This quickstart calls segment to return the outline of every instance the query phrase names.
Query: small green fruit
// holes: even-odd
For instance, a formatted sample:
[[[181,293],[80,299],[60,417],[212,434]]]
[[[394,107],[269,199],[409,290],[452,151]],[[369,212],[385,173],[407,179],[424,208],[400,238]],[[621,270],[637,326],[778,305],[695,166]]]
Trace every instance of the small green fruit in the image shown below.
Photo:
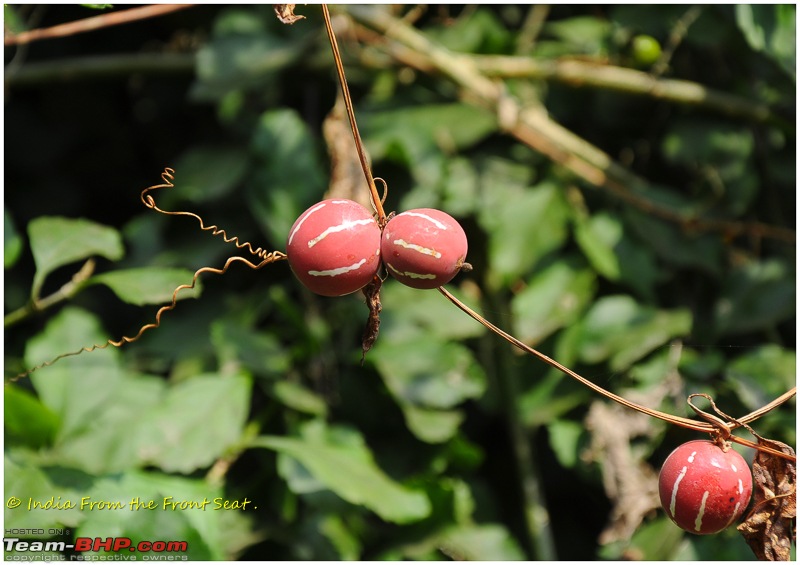
[[[660,44],[656,39],[648,35],[637,35],[633,40],[632,46],[633,56],[636,63],[640,66],[649,66],[653,64],[658,60],[662,53]]]

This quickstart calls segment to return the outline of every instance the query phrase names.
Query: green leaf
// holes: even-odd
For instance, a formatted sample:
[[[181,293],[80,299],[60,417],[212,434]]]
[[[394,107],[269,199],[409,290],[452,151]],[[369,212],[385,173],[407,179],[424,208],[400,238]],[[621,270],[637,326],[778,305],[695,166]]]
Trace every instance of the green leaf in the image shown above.
[[[257,160],[257,167],[253,180],[248,184],[247,199],[255,218],[275,245],[285,245],[289,230],[296,219],[306,208],[321,197],[325,186],[323,174],[317,148],[306,125],[294,111],[286,109],[265,112],[258,121],[251,143],[251,149]]]
[[[539,260],[562,245],[567,235],[568,208],[559,187],[549,182],[525,189],[504,184],[501,178],[489,176],[488,169],[483,181],[484,202],[478,220],[489,235],[489,267],[487,278],[489,285],[494,288],[510,284],[535,266]]]
[[[625,213],[625,221],[635,232],[639,240],[646,242],[648,249],[653,251],[660,257],[674,265],[698,269],[716,276],[722,272],[724,249],[719,236],[708,234],[695,234],[687,232],[675,224],[629,208]]]
[[[215,509],[215,499],[227,500],[221,489],[211,486],[207,481],[141,471],[130,471],[123,474],[110,475],[100,478],[89,493],[90,501],[101,501],[118,502],[124,508],[111,511],[85,511],[86,518],[77,531],[77,537],[130,537],[134,542],[159,539],[187,541],[187,551],[176,555],[184,555],[193,560],[222,560],[230,558],[232,549],[220,530],[224,514],[229,512],[238,513],[243,511]],[[244,511],[257,507],[257,502],[251,501]],[[187,503],[183,507],[177,506],[173,511],[172,503]],[[146,508],[151,501],[155,508]]]
[[[467,560],[472,561],[517,561],[524,560],[524,554],[516,541],[502,524],[466,524],[450,528],[436,535],[429,543],[432,549],[436,549],[451,559],[459,561]]]
[[[164,380],[151,377],[132,378],[126,375],[116,384],[112,395],[90,413],[79,413],[74,419],[82,418],[69,434],[63,434],[52,450],[60,463],[95,474],[119,472],[145,464],[149,455],[154,450],[158,450],[161,443],[168,441],[168,437],[164,434],[155,441],[144,435],[149,415],[165,395],[166,387]],[[69,415],[76,411],[73,407]]]
[[[620,543],[610,544],[602,548],[599,555],[602,559],[613,560],[619,559],[624,556],[634,555],[637,559],[653,561],[665,561],[674,559],[680,546],[680,542],[684,535],[682,530],[674,525],[667,517],[660,517],[641,526],[627,544]]]
[[[9,211],[7,207],[4,207],[4,268],[9,269],[14,265],[20,256],[23,245],[22,237],[16,229]],[[8,10],[8,5],[5,9]]]
[[[250,447],[261,447],[274,450],[296,459],[317,479],[346,501],[369,508],[385,520],[398,523],[408,523],[422,519],[430,513],[430,503],[424,494],[401,485],[389,478],[375,463],[371,453],[357,432],[342,428],[326,428],[322,422],[316,421],[303,426],[303,437],[297,438],[274,436],[261,436],[251,442]]]
[[[283,378],[289,369],[291,364],[290,353],[274,335],[268,334],[238,320],[220,319],[211,322],[211,338],[218,357],[220,366],[232,364],[240,364],[257,375],[272,378]]]
[[[450,557],[478,561],[518,561],[524,559],[524,554],[516,541],[504,527],[498,524],[479,524],[459,527],[446,532],[441,539],[442,551]]]
[[[146,460],[166,471],[188,473],[208,466],[240,440],[250,407],[251,380],[243,376],[223,376],[216,374],[196,376],[169,388],[161,403],[156,406],[139,425],[140,441],[149,446]]]
[[[755,410],[763,406],[796,385],[796,352],[784,349],[776,345],[765,345],[738,357],[728,364],[724,371],[726,377],[733,385],[741,402],[750,410]]]
[[[362,112],[359,116],[359,124],[368,150],[374,160],[385,158],[398,150],[404,157],[403,161],[411,165],[426,159],[431,152],[439,152],[443,147],[450,151],[464,149],[476,143],[494,131],[496,127],[496,118],[491,113],[467,104],[451,103],[452,104],[420,105],[395,109],[383,109],[379,112]]]
[[[560,464],[566,468],[573,468],[579,461],[578,457],[580,449],[579,441],[586,428],[576,421],[558,419],[551,422],[547,426],[549,435],[550,445],[554,452]]]
[[[663,138],[662,151],[666,159],[686,167],[694,179],[695,190],[701,195],[697,202],[712,202],[718,205],[724,205],[731,214],[738,216],[746,211],[758,193],[761,182],[753,167],[752,158],[755,142],[750,129],[718,119],[695,119],[689,120],[676,120]]]
[[[622,225],[618,220],[606,214],[599,214],[578,222],[575,231],[576,241],[585,255],[597,272],[612,281],[620,280],[621,272],[621,266],[613,248],[622,240]]]
[[[796,293],[796,281],[794,271],[782,261],[775,259],[761,262],[751,262],[733,271],[724,279],[723,286],[714,308],[714,322],[718,335],[732,335],[767,329],[778,323],[789,319],[795,316]]]
[[[300,45],[295,41],[288,41],[277,36],[260,33],[260,29],[251,29],[254,33],[216,37],[199,49],[196,60],[197,82],[193,87],[192,96],[195,100],[206,101],[216,101],[230,92],[238,89],[251,90],[266,88],[279,70],[292,64],[301,54]],[[251,13],[250,18],[254,19]]]
[[[481,397],[485,389],[485,375],[469,350],[459,343],[443,341],[443,335],[420,328],[415,331],[407,326],[408,331],[401,332],[395,327],[391,334],[379,340],[370,357],[404,414],[408,428],[418,438],[429,443],[441,443],[451,438],[456,434],[464,416],[460,411],[448,410],[464,400]]]
[[[403,411],[408,428],[419,439],[427,443],[442,443],[454,437],[465,417],[464,412],[457,410],[444,410],[419,407],[409,403],[400,403]]]
[[[300,412],[323,417],[327,414],[327,406],[323,398],[298,383],[287,381],[278,381],[273,386],[272,391],[276,398],[286,406]]]
[[[18,14],[19,6],[15,6],[10,4],[4,4],[4,25],[11,34],[18,34],[29,29],[24,19]]]
[[[514,37],[507,26],[490,10],[480,6],[475,12],[468,17],[459,17],[438,28],[426,30],[426,35],[444,47],[453,51],[465,53],[501,54],[506,53],[511,46]]]
[[[592,299],[596,289],[596,277],[590,270],[580,267],[575,260],[564,259],[551,265],[533,277],[528,285],[511,300],[511,307],[514,318],[514,336],[528,343],[538,343],[559,329],[575,322],[582,311]]]
[[[23,444],[32,448],[39,448],[49,445],[54,441],[59,425],[59,418],[28,391],[12,384],[6,384],[4,388],[4,413],[5,439],[8,444]]]
[[[652,253],[625,233],[623,222],[607,213],[598,213],[585,220],[578,221],[575,231],[576,240],[584,254],[598,273],[612,281],[623,281],[647,297],[652,297],[654,285],[658,274]]]
[[[341,560],[346,561],[355,561],[359,559],[362,549],[362,543],[353,531],[349,529],[341,516],[329,514],[323,517],[320,526],[320,531],[331,543],[336,549]]]
[[[144,267],[140,268],[111,271],[95,276],[88,280],[89,284],[102,284],[110,288],[122,301],[139,306],[150,304],[158,304],[171,303],[174,291],[181,285],[191,284],[194,273],[186,269],[157,267]],[[177,300],[199,297],[201,291],[199,279],[193,289],[182,289],[176,296]]]
[[[544,30],[548,35],[553,36],[570,46],[571,50],[585,54],[598,55],[606,53],[606,44],[609,38],[611,30],[611,23],[604,19],[588,16],[578,16],[557,21],[550,21],[544,25]]]
[[[590,363],[597,363],[608,360],[612,369],[616,371],[623,370],[655,349],[664,345],[672,338],[688,334],[691,330],[692,316],[688,310],[660,310],[638,304],[629,296],[617,295],[602,298],[595,302],[581,322],[580,360]]]
[[[180,197],[198,203],[220,200],[229,194],[241,181],[247,171],[249,156],[245,148],[222,146],[199,146],[190,148],[180,156],[175,166],[176,174],[175,186],[172,192],[173,198]]]
[[[113,260],[119,260],[124,253],[121,237],[117,230],[85,219],[74,219],[59,217],[40,217],[31,221],[28,227],[29,240],[36,268],[31,294],[33,298],[38,298],[43,283],[48,274],[62,266],[97,255]]]
[[[791,4],[761,5],[737,4],[735,8],[736,22],[751,47],[756,51],[765,52],[774,60],[794,79],[796,75],[796,6]]]
[[[522,419],[526,426],[535,427],[546,425],[578,406],[587,402],[590,397],[590,391],[584,387],[577,387],[572,379],[553,369],[546,376],[520,395],[517,402],[518,408]],[[564,363],[566,359],[560,355],[555,356]]]
[[[88,422],[96,420],[96,414],[107,401],[114,397],[123,375],[119,362],[119,352],[110,347],[106,349],[64,358],[54,365],[37,370],[30,377],[42,403],[55,413],[61,422],[58,438],[64,438],[76,432]],[[80,350],[93,344],[104,344],[107,338],[95,316],[75,307],[66,307],[48,322],[43,332],[30,339],[25,350],[26,365],[32,367],[51,360],[57,355]]]
[[[479,336],[485,334],[485,329],[479,324],[466,319],[464,313],[456,308],[438,292],[428,292],[406,286],[392,279],[387,281],[381,288],[381,299],[383,304],[403,305],[399,308],[384,308],[381,314],[381,337],[386,337],[386,341],[412,336],[421,331],[427,331],[447,339],[457,340]],[[466,295],[457,288],[448,288],[457,298],[475,310],[480,312],[480,306],[474,298]],[[459,283],[457,277],[452,283]],[[469,274],[461,275],[466,278]]]
[[[77,502],[87,492],[64,484],[69,474],[62,471],[57,480],[31,461],[27,461],[29,453],[19,449],[10,450],[7,442],[4,457],[4,491],[5,497],[15,496],[25,502],[20,507],[13,509],[4,504],[4,528],[41,528],[74,527],[85,518],[85,514],[76,508],[66,508],[62,510],[39,508],[27,509],[28,498],[45,504],[51,497],[54,503],[65,505],[67,501]]]
[[[371,357],[388,388],[399,402],[430,408],[450,408],[467,399],[479,397],[486,389],[485,376],[469,349],[458,343],[445,341],[433,333],[420,332],[405,339],[379,340]]]

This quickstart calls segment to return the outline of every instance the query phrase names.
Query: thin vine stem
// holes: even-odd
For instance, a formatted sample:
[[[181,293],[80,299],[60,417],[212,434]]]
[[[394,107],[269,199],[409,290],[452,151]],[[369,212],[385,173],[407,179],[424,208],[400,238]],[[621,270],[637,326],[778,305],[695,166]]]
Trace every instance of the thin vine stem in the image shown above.
[[[194,274],[190,284],[182,284],[174,289],[170,303],[159,308],[155,315],[155,320],[141,327],[134,336],[123,336],[118,340],[108,339],[106,342],[83,347],[78,350],[62,354],[50,360],[35,366],[10,378],[7,382],[15,382],[41,369],[48,367],[65,358],[108,348],[110,346],[119,347],[139,340],[144,333],[161,326],[162,315],[177,308],[178,296],[181,291],[195,289],[200,276],[207,273],[220,275],[225,274],[233,263],[240,262],[254,270],[258,270],[273,262],[285,259],[286,255],[278,250],[274,252],[261,256],[261,262],[255,263],[243,257],[237,256],[229,257],[222,268],[204,267],[197,270]]]
[[[41,40],[68,36],[93,31],[112,26],[129,23],[166,14],[191,7],[191,4],[178,4],[174,5],[150,5],[133,8],[122,11],[107,13],[45,28],[36,29],[15,34],[9,34],[4,37],[4,46],[22,45]]]
[[[384,225],[386,215],[382,205],[382,200],[378,192],[369,164],[367,155],[363,145],[356,121],[352,102],[336,38],[331,24],[329,11],[326,4],[321,4],[326,30],[330,43],[348,117],[354,139],[359,160],[367,182],[374,208],[378,216],[379,225]]]
[[[437,288],[447,299],[472,318],[497,335],[501,337],[516,347],[534,356],[591,389],[595,392],[628,408],[632,409],[650,416],[682,427],[700,432],[713,433],[719,428],[711,424],[667,413],[640,405],[615,394],[592,382],[572,370],[524,343],[510,334],[491,323],[459,300],[443,287]],[[738,428],[741,424],[752,421],[796,395],[796,387],[794,387],[766,406],[732,422],[723,425],[728,431]],[[795,462],[797,458],[765,446],[760,445],[740,437],[731,435],[729,440]]]

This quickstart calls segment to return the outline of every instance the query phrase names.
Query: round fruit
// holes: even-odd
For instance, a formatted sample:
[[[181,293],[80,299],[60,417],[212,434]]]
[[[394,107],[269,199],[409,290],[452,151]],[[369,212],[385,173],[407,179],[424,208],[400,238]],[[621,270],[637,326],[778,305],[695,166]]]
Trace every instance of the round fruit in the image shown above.
[[[406,211],[392,218],[384,228],[381,243],[381,253],[388,272],[401,283],[414,288],[429,289],[440,287],[450,281],[458,272],[464,263],[468,248],[466,234],[456,220],[442,211],[426,208]]]
[[[712,441],[696,440],[681,445],[668,456],[659,474],[659,492],[662,506],[670,518],[681,528],[691,533],[700,534],[716,533],[726,528],[742,515],[749,503],[752,490],[752,478],[749,466],[742,456],[732,449],[724,451]]]
[[[632,48],[634,58],[637,64],[641,66],[649,66],[657,62],[662,53],[660,44],[656,39],[648,35],[637,35],[633,40]]]
[[[329,199],[320,202],[309,208],[296,220],[289,233],[287,245],[287,257],[292,270],[303,285],[313,292],[326,296],[339,296],[355,292],[370,282],[380,266],[380,228],[368,210],[352,200]]]

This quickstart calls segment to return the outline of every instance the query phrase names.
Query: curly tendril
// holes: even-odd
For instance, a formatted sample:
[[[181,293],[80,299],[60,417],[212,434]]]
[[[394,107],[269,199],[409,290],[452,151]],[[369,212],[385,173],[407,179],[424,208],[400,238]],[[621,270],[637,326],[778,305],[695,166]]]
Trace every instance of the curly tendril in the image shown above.
[[[183,290],[194,289],[199,277],[203,274],[208,273],[221,275],[225,273],[234,262],[241,262],[254,270],[258,270],[271,263],[286,259],[286,254],[279,251],[268,251],[260,247],[255,248],[248,242],[241,242],[238,237],[229,237],[224,230],[215,225],[206,226],[201,217],[191,212],[181,211],[164,211],[157,206],[153,197],[149,193],[154,190],[174,187],[174,169],[166,167],[161,175],[163,183],[146,188],[141,193],[141,200],[146,207],[166,215],[179,216],[189,216],[197,219],[202,230],[211,232],[213,236],[221,235],[225,243],[233,243],[238,249],[245,249],[262,261],[256,263],[240,256],[229,257],[222,268],[204,267],[197,270],[192,277],[191,284],[182,284],[173,291],[171,303],[160,308],[156,313],[154,322],[141,327],[136,335],[131,337],[125,336],[118,340],[109,339],[105,343],[84,347],[76,351],[65,353],[16,375],[7,381],[14,382],[33,373],[38,370],[52,365],[64,358],[78,355],[84,352],[88,353],[100,349],[105,349],[110,346],[117,347],[137,341],[147,331],[161,326],[161,319],[163,314],[176,308],[179,293]]]
[[[242,262],[252,269],[257,270],[262,268],[268,264],[286,258],[285,253],[275,251],[262,256],[262,261],[257,264],[243,257],[235,256],[228,258],[224,265],[221,269],[210,267],[203,267],[194,273],[191,284],[182,284],[173,291],[171,303],[162,307],[157,311],[154,322],[141,327],[135,336],[124,336],[118,340],[109,339],[105,343],[84,347],[79,350],[59,355],[51,360],[36,366],[11,378],[8,382],[14,382],[33,373],[38,370],[52,365],[64,358],[78,355],[85,352],[89,353],[99,349],[105,349],[110,346],[117,347],[137,341],[146,331],[160,327],[163,314],[174,309],[177,305],[178,295],[181,291],[195,288],[197,281],[202,274],[208,273],[221,275],[225,273],[234,262]]]
[[[150,192],[155,190],[174,187],[174,169],[166,167],[161,175],[164,184],[155,185],[144,189],[141,194],[141,201],[146,207],[168,216],[186,216],[195,218],[199,222],[201,231],[210,231],[212,236],[221,236],[226,243],[231,243],[240,249],[245,249],[254,256],[264,259],[270,256],[275,252],[268,251],[261,247],[255,248],[249,241],[241,242],[237,236],[228,236],[226,230],[220,228],[216,225],[206,225],[203,219],[198,215],[192,212],[184,211],[170,211],[159,208]]]

